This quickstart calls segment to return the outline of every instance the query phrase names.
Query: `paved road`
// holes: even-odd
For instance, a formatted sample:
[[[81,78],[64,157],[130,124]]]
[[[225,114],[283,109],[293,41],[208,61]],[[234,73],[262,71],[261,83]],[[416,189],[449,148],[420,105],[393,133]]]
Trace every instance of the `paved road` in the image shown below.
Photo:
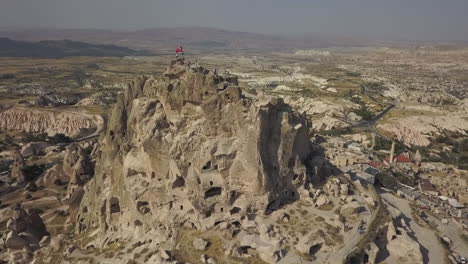
[[[444,235],[448,237],[449,237],[452,242],[451,249],[456,254],[464,256],[468,256],[468,243],[465,242],[461,236],[463,234],[459,229],[456,224],[456,223],[450,221],[448,224],[442,224],[442,222],[438,219],[429,215],[428,216],[431,222],[435,223],[437,225],[437,229]]]
[[[411,214],[412,210],[409,204],[409,201],[400,198],[390,193],[384,193],[380,195],[386,204],[389,211],[393,218],[397,216],[401,213],[407,221],[407,225],[414,233],[414,237],[420,245],[421,252],[423,256],[423,260],[424,264],[438,264],[445,263],[445,259],[446,253],[438,238],[432,230],[426,228],[421,226],[413,219]]]

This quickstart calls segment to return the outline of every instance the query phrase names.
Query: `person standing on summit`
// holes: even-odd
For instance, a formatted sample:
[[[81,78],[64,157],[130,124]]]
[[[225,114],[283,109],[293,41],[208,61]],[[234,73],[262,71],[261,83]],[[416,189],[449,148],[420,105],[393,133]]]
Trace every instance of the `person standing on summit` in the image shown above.
[[[179,55],[179,54],[184,55],[182,46],[181,46],[177,48],[176,51],[176,57],[180,56]]]

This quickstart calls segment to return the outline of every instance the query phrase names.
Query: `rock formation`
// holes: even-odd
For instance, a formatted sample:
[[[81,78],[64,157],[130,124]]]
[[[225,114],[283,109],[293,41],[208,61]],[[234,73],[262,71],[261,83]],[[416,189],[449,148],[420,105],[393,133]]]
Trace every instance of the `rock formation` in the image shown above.
[[[24,172],[23,169],[24,169],[26,165],[23,157],[19,151],[18,150],[13,154],[14,160],[12,166],[11,175],[14,179],[15,178],[18,183],[24,183],[27,181],[27,177]]]
[[[73,136],[79,134],[81,129],[98,129],[103,125],[103,120],[100,116],[90,115],[79,113],[62,111],[46,110],[32,109],[19,107],[15,107],[6,110],[0,113],[0,129],[7,130],[17,130],[25,132],[44,132],[53,135],[59,133],[69,136]]]
[[[10,263],[30,263],[32,256],[32,252],[36,250],[40,247],[40,242],[44,236],[49,235],[45,226],[40,216],[34,210],[28,209],[28,211],[25,210],[18,204],[15,209],[15,215],[7,222],[7,228],[9,232],[6,237],[5,244],[9,251]]]
[[[226,220],[243,218],[249,213],[266,214],[285,203],[299,199],[303,190],[309,186],[313,178],[313,154],[309,141],[310,124],[305,117],[294,111],[280,99],[267,97],[252,99],[244,98],[235,78],[226,79],[201,67],[191,68],[182,58],[172,62],[162,78],[141,77],[131,83],[125,92],[118,99],[112,113],[106,133],[100,139],[94,178],[84,188],[85,192],[78,215],[77,232],[84,232],[100,228],[99,238],[92,243],[96,245],[108,238],[114,239],[142,235],[142,230],[165,230],[168,240],[171,236],[171,227],[183,225],[199,229],[211,228],[214,224]],[[273,252],[265,258],[271,259],[280,257]]]

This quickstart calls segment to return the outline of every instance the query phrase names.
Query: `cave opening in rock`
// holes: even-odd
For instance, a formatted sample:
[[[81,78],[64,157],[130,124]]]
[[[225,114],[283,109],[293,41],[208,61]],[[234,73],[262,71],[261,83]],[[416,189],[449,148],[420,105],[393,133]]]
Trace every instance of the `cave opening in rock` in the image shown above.
[[[203,170],[207,170],[211,169],[211,161],[208,161],[202,168]]]
[[[183,177],[179,176],[178,176],[175,181],[174,181],[172,185],[172,189],[183,187],[185,184],[185,179]]]
[[[310,247],[309,250],[309,255],[313,256],[321,249],[322,245],[321,243],[317,244],[316,244]]]
[[[104,199],[103,204],[101,208],[101,217],[105,217],[106,215],[106,199],[105,201]]]
[[[149,203],[146,201],[138,201],[136,207],[137,205],[137,210],[142,214],[144,215],[145,214],[150,212],[150,208],[148,208]]]
[[[120,212],[120,208],[119,199],[115,197],[112,197],[110,200],[110,212],[111,214]]]
[[[231,215],[239,213],[241,210],[241,208],[237,207],[233,207],[230,211],[230,213]]]
[[[220,187],[213,187],[211,188],[205,192],[205,199],[219,195],[221,195],[222,191],[222,188]]]

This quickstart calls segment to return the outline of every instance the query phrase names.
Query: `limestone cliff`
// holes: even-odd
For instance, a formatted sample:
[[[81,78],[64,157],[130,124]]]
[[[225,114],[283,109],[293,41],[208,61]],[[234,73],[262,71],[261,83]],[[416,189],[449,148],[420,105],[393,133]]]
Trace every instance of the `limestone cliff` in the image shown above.
[[[135,230],[150,230],[162,225],[175,226],[182,224],[203,229],[208,228],[219,220],[237,218],[250,212],[266,213],[282,204],[300,198],[301,192],[312,181],[312,152],[309,140],[310,124],[303,116],[294,111],[280,99],[267,97],[254,99],[244,98],[236,79],[222,77],[203,68],[193,68],[183,60],[175,60],[161,78],[143,77],[136,79],[118,99],[112,113],[106,133],[100,139],[94,178],[85,186],[85,192],[78,217],[79,221],[77,228],[80,233],[100,227],[102,236],[113,236],[136,235]]]

